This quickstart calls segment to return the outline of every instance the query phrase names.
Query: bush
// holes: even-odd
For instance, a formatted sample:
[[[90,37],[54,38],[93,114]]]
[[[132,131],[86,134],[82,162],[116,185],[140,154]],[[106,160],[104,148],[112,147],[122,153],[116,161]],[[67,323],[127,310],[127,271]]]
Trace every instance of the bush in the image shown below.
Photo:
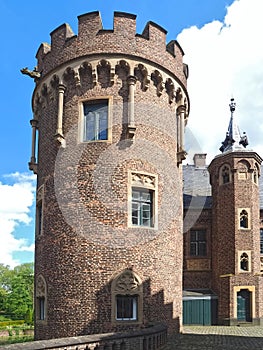
[[[15,326],[22,325],[26,322],[23,320],[11,320],[7,321],[1,321],[0,324],[0,328],[6,328],[8,326]]]

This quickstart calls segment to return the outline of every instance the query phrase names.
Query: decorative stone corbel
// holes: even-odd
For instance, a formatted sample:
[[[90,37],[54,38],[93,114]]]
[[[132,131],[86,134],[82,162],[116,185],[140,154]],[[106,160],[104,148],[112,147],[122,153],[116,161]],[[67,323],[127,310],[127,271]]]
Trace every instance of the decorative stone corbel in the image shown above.
[[[174,84],[170,78],[168,78],[165,84],[166,89],[169,99],[169,103],[172,103],[174,99],[175,95],[175,88]]]
[[[81,85],[79,70],[80,69],[76,68],[74,70],[74,80],[76,84],[77,87],[80,87]]]
[[[142,64],[139,64],[137,68],[135,68],[135,72],[136,70],[141,73],[142,78],[141,85],[142,90],[145,91],[149,88],[150,80],[148,74],[147,68]]]
[[[156,90],[157,96],[161,96],[162,94],[162,92],[164,88],[163,78],[161,74],[158,70],[156,70],[152,73],[151,78],[152,79],[155,86],[156,86]]]

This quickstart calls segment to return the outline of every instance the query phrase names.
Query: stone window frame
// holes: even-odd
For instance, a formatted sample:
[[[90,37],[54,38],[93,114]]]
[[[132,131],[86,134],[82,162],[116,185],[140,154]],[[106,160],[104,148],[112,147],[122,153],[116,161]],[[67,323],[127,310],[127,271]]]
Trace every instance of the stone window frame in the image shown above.
[[[36,297],[35,304],[36,316],[35,314],[36,322],[39,323],[46,323],[47,321],[47,285],[44,276],[41,274],[36,277],[36,289],[35,295]],[[43,309],[40,308],[44,307],[43,308]]]
[[[241,290],[246,289],[250,292],[252,293],[251,296],[251,305],[252,303],[251,311],[252,321],[255,317],[256,312],[255,301],[255,286],[252,286],[242,285],[240,286],[234,286],[233,289],[233,295],[234,299],[233,308],[233,312],[234,318],[238,319],[237,318],[237,295]]]
[[[36,196],[36,212],[35,227],[36,237],[41,236],[39,235],[43,234],[43,223],[44,205],[44,184],[38,188]]]
[[[153,229],[158,229],[158,175],[146,172],[134,171],[129,171],[128,176],[128,228]],[[144,189],[152,191],[152,222],[151,226],[136,225],[132,224],[132,192],[133,188]]]
[[[238,228],[238,229],[243,231],[244,230],[250,230],[251,228],[251,212],[250,208],[238,208],[237,212]],[[242,227],[241,224],[241,220],[240,222],[241,218],[242,212],[246,212],[247,214],[247,227]]]
[[[220,167],[219,174],[219,184],[222,185],[228,184],[232,182],[232,177],[231,168],[229,164],[226,163],[224,164]],[[224,171],[226,171],[227,170],[229,171],[228,176],[229,174],[229,178],[227,182],[224,181],[223,172]]]
[[[240,160],[237,164],[237,179],[243,181],[247,180],[249,175],[250,167],[250,163],[247,161],[243,159],[244,160]]]
[[[143,286],[141,278],[131,269],[125,269],[120,273],[112,280],[111,287],[111,299],[112,303],[111,314],[111,320],[113,324],[141,324],[143,320]],[[136,319],[117,319],[117,303],[116,301],[118,296],[127,296],[132,297],[132,296],[136,297],[137,301],[137,310]]]
[[[79,143],[92,143],[96,142],[103,143],[111,143],[112,141],[112,125],[113,103],[113,96],[107,95],[100,95],[102,96],[90,97],[92,98],[81,99],[79,102],[79,126],[78,139]],[[108,126],[107,139],[105,140],[84,140],[84,120],[85,122],[84,107],[85,103],[96,103],[96,101],[108,101]]]
[[[237,253],[237,269],[238,273],[251,273],[251,251],[245,250],[239,250]],[[245,257],[243,257],[245,253],[247,257],[248,267],[248,269],[246,270],[242,269],[241,266],[241,260]]]

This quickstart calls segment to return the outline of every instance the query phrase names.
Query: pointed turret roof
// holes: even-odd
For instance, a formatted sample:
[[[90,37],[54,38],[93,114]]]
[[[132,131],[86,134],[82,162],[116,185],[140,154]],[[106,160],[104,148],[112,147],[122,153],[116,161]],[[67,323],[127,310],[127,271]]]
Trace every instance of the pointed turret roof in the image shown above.
[[[244,150],[248,144],[248,140],[245,131],[241,137],[241,135],[239,129],[239,128],[234,117],[235,107],[236,109],[236,103],[234,102],[234,98],[231,98],[230,104],[229,104],[231,115],[227,133],[225,139],[222,143],[221,147],[218,149],[223,153],[229,151],[233,151]]]

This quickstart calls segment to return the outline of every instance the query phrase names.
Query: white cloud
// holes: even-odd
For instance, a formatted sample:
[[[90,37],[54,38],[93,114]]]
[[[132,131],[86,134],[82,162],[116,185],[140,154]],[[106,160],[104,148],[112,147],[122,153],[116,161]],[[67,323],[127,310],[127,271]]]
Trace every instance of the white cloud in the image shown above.
[[[30,215],[30,208],[34,201],[35,179],[36,177],[28,174],[15,173],[3,176],[9,184],[0,182],[0,263],[13,267],[20,262],[14,258],[14,252],[28,251],[32,252],[34,249],[34,245],[29,243],[25,238],[16,238],[14,234],[20,224],[28,224],[32,221],[32,217]]]
[[[199,142],[204,152],[208,153],[209,160],[219,153],[218,149],[225,136],[229,122],[230,114],[228,105],[231,97],[235,98],[237,106],[235,114],[241,131],[246,131],[249,139],[249,147],[263,155],[263,145],[261,139],[261,134],[263,127],[263,100],[262,96],[263,86],[263,56],[262,41],[263,23],[262,19],[263,5],[263,0],[237,0],[227,9],[227,14],[223,22],[215,21],[207,24],[201,28],[193,27],[184,30],[179,34],[178,39],[185,52],[185,61],[189,66],[190,73],[188,83],[188,88],[191,104],[191,109],[188,126]]]

